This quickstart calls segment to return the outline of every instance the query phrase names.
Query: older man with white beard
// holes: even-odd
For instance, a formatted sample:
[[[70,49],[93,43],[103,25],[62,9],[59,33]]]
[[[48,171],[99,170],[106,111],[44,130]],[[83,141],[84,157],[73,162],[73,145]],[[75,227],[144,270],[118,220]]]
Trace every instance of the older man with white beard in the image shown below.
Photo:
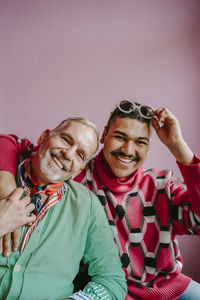
[[[23,187],[26,194],[30,196],[34,207],[33,213],[37,216],[35,220],[30,226],[22,226],[21,231],[20,249],[7,257],[0,255],[0,298],[10,300],[16,299],[27,300],[83,299],[90,300],[123,300],[126,293],[126,282],[116,247],[103,209],[97,197],[85,187],[69,179],[78,174],[98,148],[98,134],[94,124],[84,118],[71,118],[64,121],[53,130],[45,130],[38,139],[38,146],[32,156],[19,164],[17,178],[18,184]],[[73,292],[73,281],[78,271],[81,259],[89,265],[89,274],[92,279],[85,287],[83,291]],[[15,143],[15,138],[11,137]]]

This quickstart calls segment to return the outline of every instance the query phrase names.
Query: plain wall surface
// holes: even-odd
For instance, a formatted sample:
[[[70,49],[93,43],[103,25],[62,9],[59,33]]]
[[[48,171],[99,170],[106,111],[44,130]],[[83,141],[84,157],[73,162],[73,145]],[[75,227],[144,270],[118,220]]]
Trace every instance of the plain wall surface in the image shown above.
[[[0,0],[0,128],[2,133],[14,133],[22,137],[30,137],[35,143],[40,133],[47,128],[53,128],[59,122],[69,116],[84,116],[95,122],[102,131],[110,112],[119,101],[126,98],[145,104],[149,104],[155,108],[166,106],[179,118],[184,138],[196,154],[200,156],[200,141],[199,137],[200,121],[200,0],[148,0],[82,0],[78,1],[72,0],[26,0],[22,1]],[[184,261],[184,272],[200,283],[200,263],[199,259],[200,247],[199,237],[189,237],[185,236],[179,238],[182,253]],[[173,169],[175,175],[180,176],[174,158],[153,134],[151,150],[145,166],[149,167]]]

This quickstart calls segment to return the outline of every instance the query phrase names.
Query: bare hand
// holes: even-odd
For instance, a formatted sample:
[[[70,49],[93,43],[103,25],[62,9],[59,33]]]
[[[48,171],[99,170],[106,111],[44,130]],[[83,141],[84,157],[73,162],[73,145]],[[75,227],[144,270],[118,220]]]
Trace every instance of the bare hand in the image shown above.
[[[179,123],[177,118],[166,108],[160,108],[162,109],[155,110],[153,114],[152,123],[153,121],[153,126],[160,140],[168,147],[170,147],[179,142],[183,142],[183,139]]]
[[[189,147],[184,140],[182,134],[180,126],[178,120],[168,109],[164,107],[165,108],[158,109],[153,112],[152,123],[153,121],[153,126],[158,136],[162,143],[164,143],[172,153],[176,159],[178,161],[182,163],[191,164],[193,160],[193,153],[190,149]]]
[[[26,196],[22,198],[21,197],[23,193],[23,189],[21,188],[16,188],[14,192],[7,198],[0,200],[0,236],[4,235],[9,232],[13,232],[16,228],[22,227],[21,226],[26,224],[31,223],[36,219],[35,215],[30,215],[29,217],[29,213],[34,209],[34,204],[30,203],[30,197]]]
[[[12,249],[13,251],[17,251],[19,245],[20,231],[21,230],[17,229],[15,231],[11,233],[7,233],[7,234],[1,237],[0,238],[0,253],[4,252],[3,253],[3,255],[7,257],[8,256],[9,256],[11,248],[11,239],[12,241]]]

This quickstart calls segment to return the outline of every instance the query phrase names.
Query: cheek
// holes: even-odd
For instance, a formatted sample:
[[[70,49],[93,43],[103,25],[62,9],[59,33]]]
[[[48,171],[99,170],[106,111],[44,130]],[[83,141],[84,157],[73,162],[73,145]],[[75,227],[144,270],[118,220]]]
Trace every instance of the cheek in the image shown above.
[[[147,149],[142,149],[138,152],[141,154],[139,154],[143,160],[144,159],[145,159],[147,155],[148,151]]]
[[[73,171],[77,172],[78,171],[82,169],[84,165],[84,163],[83,162],[79,162],[78,160],[75,161],[74,159],[73,166]]]
[[[108,143],[104,144],[104,146],[107,150],[108,151],[113,151],[118,149],[122,147],[123,143],[117,140],[110,140]]]

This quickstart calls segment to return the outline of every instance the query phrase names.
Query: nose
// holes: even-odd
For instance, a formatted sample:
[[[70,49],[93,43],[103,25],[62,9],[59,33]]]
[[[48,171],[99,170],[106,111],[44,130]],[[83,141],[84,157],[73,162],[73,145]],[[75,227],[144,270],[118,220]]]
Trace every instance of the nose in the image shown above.
[[[121,148],[122,152],[127,155],[135,155],[135,149],[133,141],[129,140],[125,142]]]
[[[71,161],[72,160],[74,159],[76,153],[77,147],[77,145],[72,145],[67,149],[63,149],[63,151],[62,151],[65,158]]]

